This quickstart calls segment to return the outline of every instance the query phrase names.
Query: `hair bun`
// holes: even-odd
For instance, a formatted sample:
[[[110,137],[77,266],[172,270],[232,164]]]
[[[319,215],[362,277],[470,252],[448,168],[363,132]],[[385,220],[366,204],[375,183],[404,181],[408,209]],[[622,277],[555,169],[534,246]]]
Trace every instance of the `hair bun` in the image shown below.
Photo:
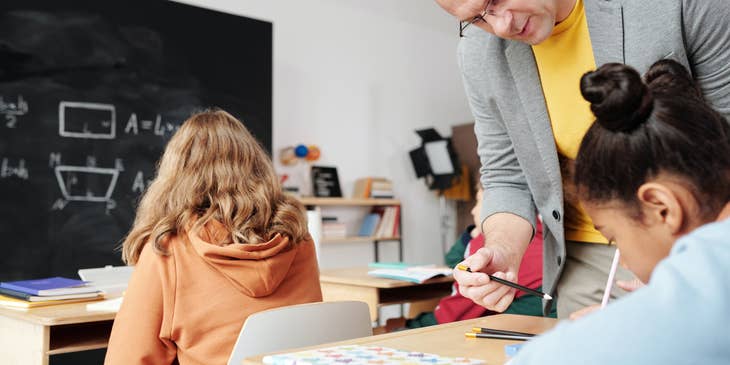
[[[580,84],[581,93],[585,99],[591,103],[590,107],[600,125],[608,130],[616,132],[627,132],[633,130],[646,121],[653,108],[653,98],[637,71],[626,65],[615,63],[608,63],[600,67],[595,71],[584,74],[581,79]]]
[[[687,69],[683,65],[672,59],[663,59],[656,62],[652,65],[644,76],[645,82],[654,94],[665,93],[672,95],[680,94],[686,97],[691,97],[700,100],[704,100],[701,90]]]

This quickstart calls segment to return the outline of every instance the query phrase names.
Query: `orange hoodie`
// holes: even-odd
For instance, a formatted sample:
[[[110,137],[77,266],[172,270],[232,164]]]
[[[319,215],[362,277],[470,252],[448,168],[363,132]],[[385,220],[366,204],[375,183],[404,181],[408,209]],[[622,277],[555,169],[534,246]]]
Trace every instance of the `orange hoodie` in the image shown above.
[[[187,233],[187,242],[179,237],[170,238],[168,247],[169,257],[154,253],[151,242],[145,246],[138,261],[114,323],[104,364],[172,364],[177,357],[179,364],[226,364],[244,321],[251,314],[270,308],[318,301],[322,300],[314,243],[310,240],[295,245],[278,235],[268,242],[255,245],[244,244],[214,245],[226,234],[219,222],[211,222],[199,234]]]

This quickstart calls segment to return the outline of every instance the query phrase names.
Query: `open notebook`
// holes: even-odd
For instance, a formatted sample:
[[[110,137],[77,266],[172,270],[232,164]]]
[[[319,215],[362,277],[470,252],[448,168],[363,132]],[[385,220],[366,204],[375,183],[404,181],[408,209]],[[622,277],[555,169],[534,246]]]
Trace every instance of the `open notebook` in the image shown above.
[[[83,269],[78,270],[78,274],[81,279],[88,282],[91,285],[102,291],[107,297],[121,295],[127,287],[129,280],[134,269],[132,266],[104,266],[106,267]]]
[[[453,271],[451,268],[432,265],[410,265],[399,263],[388,263],[384,264],[376,263],[372,263],[368,266],[373,270],[368,270],[368,275],[378,277],[397,280],[407,281],[417,283],[421,283],[433,278],[447,276],[451,276]]]
[[[399,364],[404,365],[429,364],[433,365],[448,364],[487,364],[483,361],[473,359],[445,357],[427,353],[398,350],[386,347],[354,345],[341,346],[274,355],[265,356],[263,360],[264,364],[279,365],[315,365],[338,364],[356,365],[375,364]]]

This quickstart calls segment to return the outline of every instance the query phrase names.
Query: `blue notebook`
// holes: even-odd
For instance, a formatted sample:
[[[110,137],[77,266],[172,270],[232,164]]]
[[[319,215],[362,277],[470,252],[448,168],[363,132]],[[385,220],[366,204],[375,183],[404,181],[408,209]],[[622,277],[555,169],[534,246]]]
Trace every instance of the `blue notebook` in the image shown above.
[[[50,296],[89,293],[93,293],[98,291],[95,287],[87,286],[85,281],[60,277],[47,278],[21,281],[5,282],[0,283],[0,288],[3,288],[38,296]]]

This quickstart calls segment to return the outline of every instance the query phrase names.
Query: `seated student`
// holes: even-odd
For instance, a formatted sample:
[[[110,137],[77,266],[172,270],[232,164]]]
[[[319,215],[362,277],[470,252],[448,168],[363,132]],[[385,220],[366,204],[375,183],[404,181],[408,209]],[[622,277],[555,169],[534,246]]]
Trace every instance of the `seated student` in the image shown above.
[[[314,245],[308,232],[303,207],[293,198],[283,194],[268,156],[242,123],[226,112],[218,110],[195,114],[185,121],[169,142],[159,164],[157,175],[142,198],[133,227],[123,244],[123,260],[136,267],[114,323],[106,357],[105,364],[225,364],[246,318],[252,313],[276,307],[322,300]]]
[[[433,312],[425,312],[420,314],[415,318],[406,321],[406,328],[415,328],[475,318],[497,313],[491,311],[463,296],[459,292],[458,283],[454,282],[452,294],[441,299]],[[453,267],[484,246],[484,238],[479,227],[481,222],[480,217],[483,191],[480,184],[478,186],[475,205],[471,211],[474,221],[474,225],[470,225],[446,256],[447,265]],[[542,226],[538,219],[537,230],[524,255],[518,276],[518,283],[529,288],[541,290],[542,280]],[[538,316],[542,316],[542,299],[517,291],[516,298],[504,313]],[[554,309],[550,317],[557,316]],[[461,243],[466,240],[466,244]]]
[[[582,202],[598,230],[618,246],[624,263],[646,286],[596,312],[575,321],[561,323],[553,330],[529,342],[509,364],[727,364],[730,356],[730,239],[730,131],[727,120],[707,104],[686,69],[675,61],[663,60],[652,65],[642,81],[637,72],[625,65],[608,64],[582,77],[581,90],[597,119],[583,139],[577,159],[575,180]]]

